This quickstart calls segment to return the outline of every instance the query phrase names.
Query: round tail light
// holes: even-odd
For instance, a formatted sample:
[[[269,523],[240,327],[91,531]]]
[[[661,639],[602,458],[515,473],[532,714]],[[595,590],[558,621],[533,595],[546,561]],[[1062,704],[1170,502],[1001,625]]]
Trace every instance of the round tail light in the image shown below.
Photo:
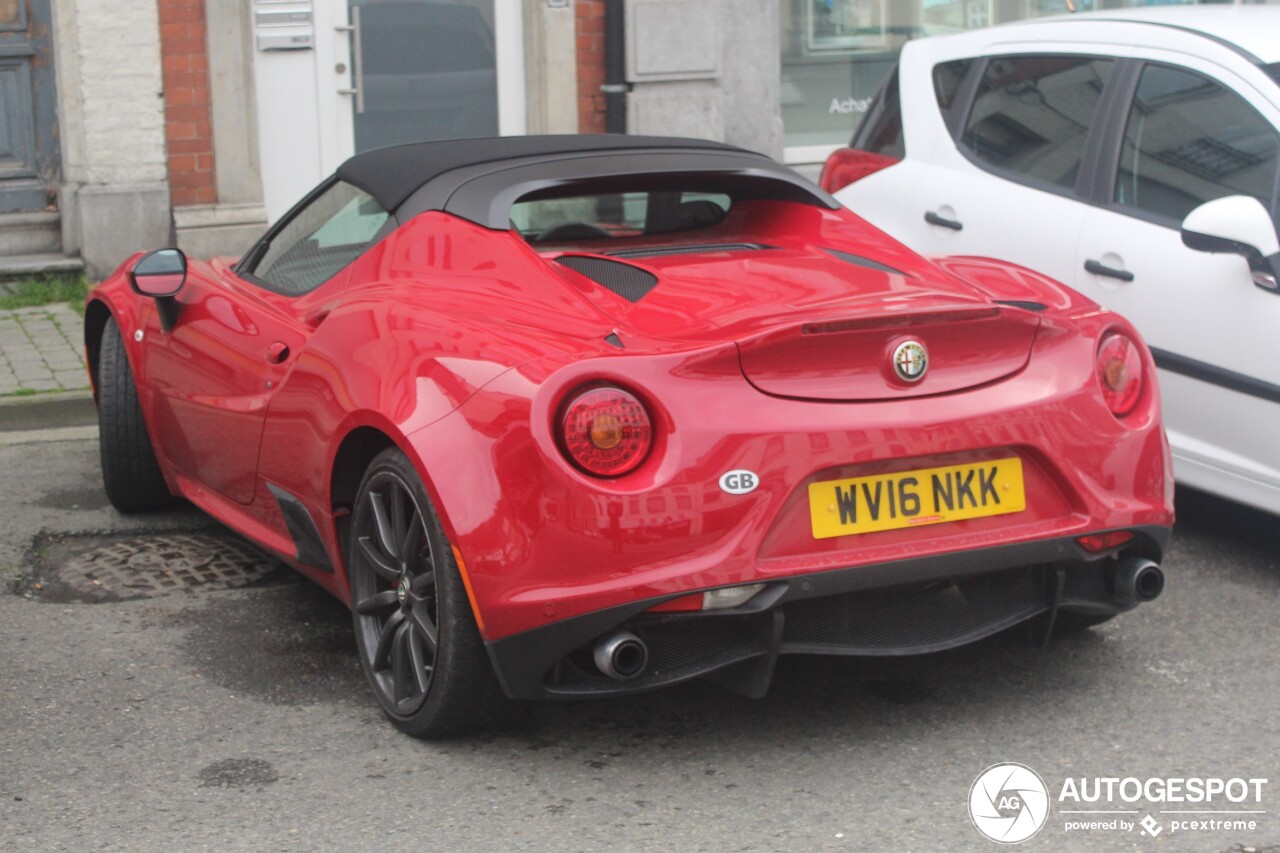
[[[1126,336],[1114,332],[1103,339],[1097,353],[1096,373],[1105,402],[1112,413],[1119,418],[1133,411],[1141,396],[1144,381],[1142,360],[1136,344]]]
[[[571,396],[564,407],[561,422],[561,438],[569,459],[586,473],[604,477],[616,477],[631,472],[643,462],[652,444],[652,426],[647,410],[633,394],[615,386],[600,386],[581,391]]]

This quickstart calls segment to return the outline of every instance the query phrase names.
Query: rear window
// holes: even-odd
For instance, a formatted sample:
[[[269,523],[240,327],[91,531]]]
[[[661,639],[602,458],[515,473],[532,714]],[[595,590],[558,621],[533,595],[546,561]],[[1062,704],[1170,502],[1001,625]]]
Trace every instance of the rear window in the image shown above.
[[[1082,160],[1086,138],[1113,64],[1109,59],[1075,56],[1035,56],[998,57],[990,60],[982,76],[962,137],[964,146],[980,165],[1038,184],[1065,189],[1074,189]]]
[[[901,159],[905,157],[905,149],[899,88],[898,71],[895,67],[876,96],[873,104],[866,114],[851,143],[852,148]]]
[[[937,102],[940,109],[945,113],[951,110],[961,85],[965,78],[972,63],[971,59],[963,59],[941,63],[933,68],[933,80]]]
[[[732,205],[731,197],[725,193],[693,191],[662,191],[603,192],[540,198],[534,197],[520,200],[511,207],[511,226],[530,243],[579,242],[586,240],[601,240],[711,228],[726,217]]]

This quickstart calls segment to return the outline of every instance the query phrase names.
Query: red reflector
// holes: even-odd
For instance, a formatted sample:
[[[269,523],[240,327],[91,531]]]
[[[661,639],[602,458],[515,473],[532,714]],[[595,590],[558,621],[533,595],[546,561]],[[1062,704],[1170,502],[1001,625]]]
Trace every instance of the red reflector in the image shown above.
[[[1087,553],[1100,553],[1115,548],[1128,542],[1134,538],[1134,534],[1129,531],[1113,531],[1105,533],[1094,534],[1078,537],[1077,541]]]
[[[833,193],[867,176],[900,162],[899,158],[848,148],[840,148],[833,152],[824,163],[819,182],[820,186],[829,193]]]
[[[648,612],[667,612],[698,611],[702,610],[704,594],[701,592],[676,598],[651,607]]]
[[[621,476],[637,468],[649,452],[652,439],[651,422],[643,404],[632,394],[617,387],[603,386],[580,392],[566,404],[561,424],[561,437],[569,458],[587,473],[608,477]]]
[[[1107,336],[1100,345],[1097,356],[1096,373],[1105,400],[1112,413],[1119,418],[1133,411],[1141,396],[1144,381],[1142,361],[1136,343],[1119,333]]]

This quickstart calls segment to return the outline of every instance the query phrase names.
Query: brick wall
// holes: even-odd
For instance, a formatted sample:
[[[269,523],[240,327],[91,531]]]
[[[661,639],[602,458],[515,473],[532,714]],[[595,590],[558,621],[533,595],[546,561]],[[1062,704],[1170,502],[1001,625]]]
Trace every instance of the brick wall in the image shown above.
[[[161,43],[168,167],[172,201],[175,207],[216,203],[217,199],[210,104],[210,93],[204,0],[158,0]]]
[[[604,0],[575,0],[576,26],[579,133],[601,133],[605,131],[605,109],[604,96],[600,89],[605,80],[604,23]]]

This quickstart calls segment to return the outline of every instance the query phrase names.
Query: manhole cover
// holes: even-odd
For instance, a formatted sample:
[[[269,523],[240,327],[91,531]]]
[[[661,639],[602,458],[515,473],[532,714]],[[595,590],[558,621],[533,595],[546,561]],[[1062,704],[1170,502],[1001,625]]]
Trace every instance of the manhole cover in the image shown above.
[[[230,532],[212,531],[128,536],[91,536],[50,539],[36,545],[44,568],[33,587],[49,600],[114,601],[153,597],[182,592],[224,590],[292,579],[293,573],[287,566]]]

